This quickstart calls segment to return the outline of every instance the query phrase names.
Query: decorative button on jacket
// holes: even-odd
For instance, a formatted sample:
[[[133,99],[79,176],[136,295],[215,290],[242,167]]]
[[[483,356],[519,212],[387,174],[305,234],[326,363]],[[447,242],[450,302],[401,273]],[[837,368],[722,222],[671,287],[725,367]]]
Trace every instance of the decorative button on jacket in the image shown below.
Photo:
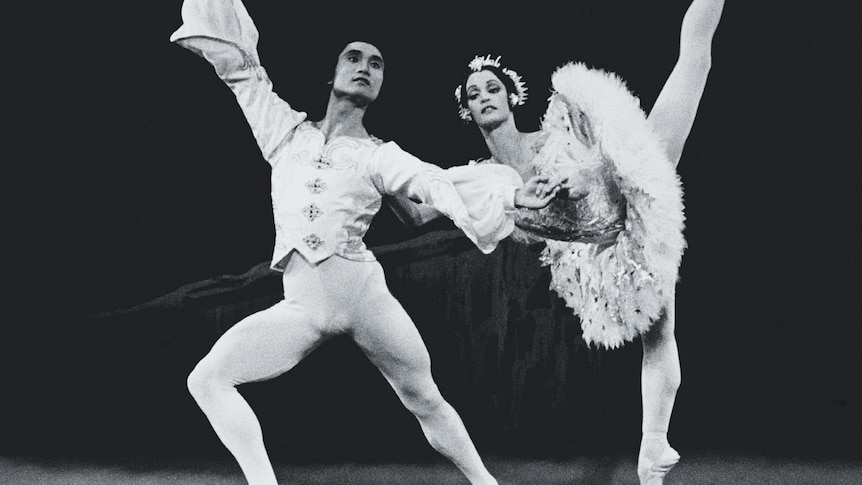
[[[312,250],[318,249],[324,242],[317,234],[311,234],[303,238],[303,242]]]
[[[315,178],[314,180],[311,180],[305,183],[306,188],[313,194],[318,194],[322,192],[327,189],[327,184],[319,178]]]
[[[316,204],[311,204],[302,208],[302,213],[309,221],[313,221],[320,217],[324,213]]]

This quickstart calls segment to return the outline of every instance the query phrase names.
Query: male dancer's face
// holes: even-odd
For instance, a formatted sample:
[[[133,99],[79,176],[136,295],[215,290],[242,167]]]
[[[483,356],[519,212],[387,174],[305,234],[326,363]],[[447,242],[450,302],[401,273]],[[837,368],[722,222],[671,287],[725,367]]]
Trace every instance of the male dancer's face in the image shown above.
[[[339,56],[335,71],[332,90],[337,97],[350,97],[359,105],[368,105],[378,97],[383,80],[384,62],[380,52],[374,45],[360,41],[355,41],[348,44],[343,50]]]

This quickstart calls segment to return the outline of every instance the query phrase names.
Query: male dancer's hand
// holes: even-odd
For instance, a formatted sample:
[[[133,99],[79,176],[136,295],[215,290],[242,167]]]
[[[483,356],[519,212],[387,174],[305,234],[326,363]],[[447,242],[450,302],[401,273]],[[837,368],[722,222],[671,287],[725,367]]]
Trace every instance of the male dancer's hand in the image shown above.
[[[556,196],[560,189],[561,180],[557,177],[553,177],[545,175],[537,175],[528,180],[522,188],[516,189],[515,196],[515,206],[519,208],[538,209],[542,208],[548,205],[552,199]]]

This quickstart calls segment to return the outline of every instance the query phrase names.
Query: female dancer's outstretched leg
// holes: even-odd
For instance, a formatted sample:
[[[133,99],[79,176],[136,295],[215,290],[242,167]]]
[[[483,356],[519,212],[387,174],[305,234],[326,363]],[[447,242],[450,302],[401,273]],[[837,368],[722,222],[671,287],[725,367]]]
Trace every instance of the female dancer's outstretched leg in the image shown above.
[[[678,60],[655,102],[648,118],[659,136],[664,141],[670,161],[676,166],[679,162],[680,157],[694,121],[712,63],[711,49],[713,36],[717,28],[724,4],[724,0],[693,0],[683,19],[680,37],[680,48]]]

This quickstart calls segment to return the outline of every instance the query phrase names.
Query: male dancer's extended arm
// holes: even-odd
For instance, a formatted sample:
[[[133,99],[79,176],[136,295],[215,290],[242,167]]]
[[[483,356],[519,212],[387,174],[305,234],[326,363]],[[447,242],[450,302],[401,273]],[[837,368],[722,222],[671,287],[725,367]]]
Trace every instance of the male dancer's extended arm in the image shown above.
[[[261,66],[257,50],[258,32],[248,13],[240,0],[185,0],[182,7],[183,25],[171,35],[170,40],[206,59],[214,68],[219,77],[233,92],[250,126],[264,157],[272,164],[277,158],[278,153],[288,140],[288,135],[294,127],[306,119],[306,113],[296,111],[276,94],[265,69]]]

